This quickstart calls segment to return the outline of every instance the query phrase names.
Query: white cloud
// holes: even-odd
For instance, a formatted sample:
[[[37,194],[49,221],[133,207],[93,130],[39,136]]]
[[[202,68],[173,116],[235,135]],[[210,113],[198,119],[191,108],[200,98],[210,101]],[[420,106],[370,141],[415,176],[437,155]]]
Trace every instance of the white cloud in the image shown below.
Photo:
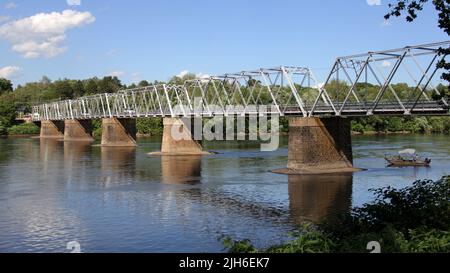
[[[177,75],[176,76],[176,77],[181,78],[182,78],[189,74],[189,71],[188,70],[184,70],[182,71]]]
[[[0,15],[0,23],[2,23],[9,20],[10,18],[10,16],[4,15]]]
[[[196,73],[196,78],[201,79],[206,79],[210,78],[210,75],[208,74],[198,73],[197,75]]]
[[[381,5],[381,0],[366,0],[367,4],[370,6],[376,6],[374,5],[379,6]]]
[[[131,81],[135,83],[139,83],[141,81],[141,77],[140,73],[134,72],[136,73],[132,73],[131,76]]]
[[[196,73],[196,77],[198,80],[199,78],[201,82],[207,82],[211,76],[208,74],[198,73],[197,75]]]
[[[382,62],[381,66],[385,68],[390,67],[391,66],[391,62],[385,60],[385,61]]]
[[[17,7],[17,4],[13,2],[9,2],[5,4],[4,7],[6,9],[13,9]]]
[[[81,4],[81,0],[67,0],[67,4],[71,6],[80,6]]]
[[[3,78],[10,79],[14,78],[18,76],[20,71],[20,68],[16,66],[5,66],[7,67],[0,68],[0,78]]]
[[[95,17],[89,12],[80,12],[72,10],[65,10],[62,12],[40,13],[29,17],[9,22],[0,26],[0,37],[9,41],[12,45],[12,50],[27,58],[47,57],[49,58],[54,57],[66,51],[68,48],[60,45],[65,39],[67,30],[89,24],[95,22]]]
[[[123,76],[127,73],[124,71],[116,70],[118,71],[113,71],[108,74],[107,76],[115,77],[119,77],[118,78]]]
[[[312,88],[317,89],[323,88],[325,84],[326,83],[322,82],[320,83],[315,84],[317,85],[312,86]]]

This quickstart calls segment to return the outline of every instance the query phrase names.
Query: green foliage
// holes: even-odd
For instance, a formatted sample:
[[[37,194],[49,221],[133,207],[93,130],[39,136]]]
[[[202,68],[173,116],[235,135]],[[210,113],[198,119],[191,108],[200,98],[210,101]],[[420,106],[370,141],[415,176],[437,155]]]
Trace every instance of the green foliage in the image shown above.
[[[335,247],[332,241],[322,232],[310,224],[306,224],[301,227],[301,231],[297,231],[291,235],[295,237],[295,239],[285,244],[277,246],[273,246],[268,248],[263,252],[278,253],[314,253],[329,252]]]
[[[0,121],[0,136],[3,136],[7,134],[7,128],[6,126],[2,124],[1,119]]]
[[[150,83],[148,81],[144,80],[143,80],[139,82],[138,86],[141,87],[145,87],[150,85]]]
[[[252,244],[249,239],[241,240],[234,240],[230,237],[226,237],[222,239],[224,247],[228,252],[233,253],[254,253],[258,252],[258,251]]]
[[[279,123],[281,132],[288,132],[289,130],[289,125],[288,118],[284,117],[280,117]]]
[[[7,127],[11,126],[15,120],[16,114],[16,110],[14,104],[10,102],[0,100],[0,124],[1,122],[2,126]]]
[[[61,100],[62,99],[70,99],[74,97],[74,91],[72,87],[68,81],[66,80],[61,80],[55,82],[52,87],[55,92],[55,94],[58,94]]]
[[[40,130],[40,128],[36,125],[33,123],[23,123],[23,124],[11,126],[8,130],[8,134],[11,135],[32,135],[39,134]]]
[[[114,77],[108,76],[106,77],[105,77],[97,83],[97,91],[100,93],[112,93],[116,92],[123,87],[120,80],[115,76]]]
[[[371,241],[378,241],[382,248],[382,252],[450,252],[450,175],[435,182],[429,180],[415,181],[412,186],[401,189],[388,187],[372,190],[376,196],[375,201],[365,204],[361,207],[353,209],[351,214],[340,218],[327,221],[314,226],[308,225],[301,227],[294,235],[295,239],[290,242],[260,250],[264,252],[287,253],[298,252],[368,252],[365,248],[367,243]],[[227,238],[225,246],[230,252],[260,252],[247,240],[237,241]]]
[[[163,131],[163,128],[162,119],[158,118],[138,118],[136,122],[136,126],[138,134],[153,135],[161,135]]]
[[[73,92],[73,96],[75,97],[79,97],[83,96],[85,92],[83,82],[79,80],[75,81],[74,81],[71,83]]]
[[[396,189],[389,186],[372,191],[376,194],[376,201],[372,203],[368,204],[354,210],[353,218],[358,221],[358,228],[364,230],[378,231],[386,227],[388,223],[401,232],[406,232],[410,229],[423,228],[430,229],[434,228],[444,230],[450,228],[450,176],[437,182],[429,180],[418,181],[414,182],[412,186],[402,189]]]
[[[10,80],[4,78],[0,78],[0,96],[3,93],[12,92],[13,90],[13,86]]]
[[[101,120],[92,120],[92,125],[93,137],[96,138],[101,138],[102,132],[102,124]]]
[[[392,16],[397,17],[401,16],[405,13],[405,18],[407,22],[413,22],[417,17],[418,13],[422,11],[425,4],[430,2],[434,7],[438,14],[438,24],[439,28],[443,30],[447,35],[450,35],[450,1],[448,0],[396,0],[396,4],[389,4],[390,11],[383,17],[387,20]],[[442,74],[441,78],[450,83],[450,63],[444,58],[442,58],[437,65],[438,68],[442,68],[446,71]],[[450,54],[450,47],[439,48],[440,55],[446,55]],[[448,100],[450,85],[444,95]]]
[[[386,123],[387,123],[386,129],[389,131],[394,132],[402,131],[403,127],[403,119],[399,117],[393,117],[389,119],[388,119]]]
[[[98,89],[96,80],[94,79],[90,79],[86,81],[84,89],[86,94],[90,95],[98,93]]]
[[[372,131],[381,132],[400,132],[404,131],[412,133],[443,133],[448,134],[450,130],[450,117],[389,117],[369,116],[371,117],[358,118],[352,119],[352,131],[363,133]]]
[[[363,125],[359,123],[354,120],[351,123],[351,130],[355,132],[363,133],[364,131],[364,127]]]

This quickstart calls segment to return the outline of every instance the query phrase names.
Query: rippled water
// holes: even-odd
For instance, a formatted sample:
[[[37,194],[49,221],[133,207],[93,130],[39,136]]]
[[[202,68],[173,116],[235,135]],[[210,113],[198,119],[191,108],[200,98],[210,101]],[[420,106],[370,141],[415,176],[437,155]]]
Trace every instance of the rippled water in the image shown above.
[[[402,188],[417,179],[427,178],[435,179],[450,173],[450,141],[448,136],[358,136],[353,138],[353,150],[356,166],[369,169],[352,175],[288,176],[270,173],[268,170],[285,167],[287,160],[287,140],[282,138],[282,148],[274,152],[259,152],[259,144],[251,142],[205,142],[205,149],[218,151],[219,154],[201,157],[153,157],[146,154],[160,148],[160,138],[140,139],[138,148],[115,148],[95,147],[86,144],[24,138],[0,139],[0,252],[68,252],[65,245],[70,241],[79,241],[82,252],[219,252],[224,249],[219,239],[222,235],[251,239],[260,247],[286,240],[287,232],[305,219],[319,221],[330,215],[345,211],[374,199],[368,189],[389,185]],[[386,168],[382,156],[409,147],[416,148],[420,153],[433,159],[431,168]]]

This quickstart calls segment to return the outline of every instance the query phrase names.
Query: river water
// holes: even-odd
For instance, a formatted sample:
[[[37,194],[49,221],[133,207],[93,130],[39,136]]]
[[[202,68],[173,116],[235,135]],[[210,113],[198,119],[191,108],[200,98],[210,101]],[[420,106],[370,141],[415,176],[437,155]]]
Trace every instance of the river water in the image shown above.
[[[66,246],[69,241],[79,241],[82,252],[223,252],[220,236],[231,236],[237,239],[250,239],[261,248],[287,239],[287,233],[305,220],[317,222],[375,199],[369,189],[385,186],[404,187],[419,179],[437,179],[450,173],[450,137],[438,135],[388,135],[384,136],[353,136],[354,165],[368,170],[349,175],[291,176],[270,173],[269,170],[285,167],[287,162],[287,138],[281,138],[281,148],[274,152],[259,152],[259,143],[242,141],[211,142],[205,143],[205,149],[217,151],[215,155],[200,157],[167,157],[147,156],[148,152],[160,150],[160,138],[140,138],[137,148],[114,148],[96,147],[86,144],[25,138],[0,139],[0,252],[68,252]],[[392,154],[403,148],[416,148],[421,155],[432,158],[432,166],[428,168],[386,168],[383,158],[384,154]]]

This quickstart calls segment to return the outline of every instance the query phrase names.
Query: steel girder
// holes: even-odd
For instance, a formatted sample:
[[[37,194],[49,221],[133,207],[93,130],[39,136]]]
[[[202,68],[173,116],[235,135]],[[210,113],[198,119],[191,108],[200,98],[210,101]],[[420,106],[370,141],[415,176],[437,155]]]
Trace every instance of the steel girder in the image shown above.
[[[337,58],[324,84],[319,84],[310,68],[285,66],[232,73],[185,81],[182,85],[158,84],[140,88],[122,90],[116,93],[105,93],[68,100],[45,103],[33,107],[33,120],[95,119],[116,117],[121,118],[132,117],[174,117],[261,114],[293,115],[305,117],[331,115],[339,116],[390,115],[433,114],[448,114],[448,103],[431,82],[437,71],[436,62],[446,57],[439,54],[439,47],[450,45],[450,41],[368,53]],[[394,77],[399,74],[400,67],[415,84],[413,89],[401,90],[392,84]],[[411,63],[416,69],[416,73],[410,68]]]
[[[448,56],[440,54],[440,48],[450,46],[450,41],[420,45],[388,50],[371,52],[337,58],[326,80],[323,91],[331,98],[334,115],[371,115],[375,114],[396,115],[427,114],[443,114],[448,113],[448,99],[443,97],[438,89],[433,85],[432,80],[436,75],[438,70],[437,63]],[[404,86],[394,86],[393,79],[401,74],[412,81],[415,87],[411,88]],[[315,103],[310,112],[310,116],[316,115],[319,109],[324,109]],[[374,90],[375,87],[377,92],[369,92],[368,88]]]

